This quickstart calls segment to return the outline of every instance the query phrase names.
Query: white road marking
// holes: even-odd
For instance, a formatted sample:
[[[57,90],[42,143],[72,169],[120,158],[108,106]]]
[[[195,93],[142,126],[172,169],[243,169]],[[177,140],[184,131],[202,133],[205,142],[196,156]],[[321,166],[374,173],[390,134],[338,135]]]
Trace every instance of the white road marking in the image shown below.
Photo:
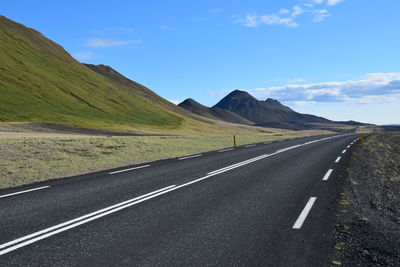
[[[256,157],[248,160],[231,165],[211,172],[207,173],[207,175],[214,175],[218,174],[234,169],[248,164],[265,158],[274,155],[278,153],[274,153],[272,154],[267,154]]]
[[[342,154],[346,153],[347,150],[346,149],[342,151]]]
[[[80,225],[99,218],[144,201],[155,197],[168,192],[172,188],[176,187],[176,185],[172,185],[167,187],[157,190],[141,196],[125,201],[91,213],[85,215],[63,223],[56,225],[34,233],[8,242],[0,245],[0,255],[3,255],[9,252],[46,238],[56,234],[78,226]]]
[[[184,157],[179,158],[178,160],[183,160],[193,158],[202,156],[202,154],[198,154],[196,155],[195,155]]]
[[[335,163],[338,163],[341,159],[340,155],[335,161]]]
[[[110,175],[119,173],[128,171],[144,168],[152,166],[150,165],[145,165],[141,166],[130,168],[117,171],[111,172],[109,173]]]
[[[317,198],[315,197],[311,197],[307,203],[305,207],[299,216],[292,228],[295,229],[300,229],[302,226],[308,214]]]
[[[266,142],[263,144],[270,144],[272,142]]]
[[[289,147],[282,149],[279,150],[274,153],[270,154],[266,154],[237,163],[226,167],[209,172],[207,175],[214,175],[222,173],[227,171],[232,170],[237,168],[248,164],[268,157],[273,156],[286,151],[310,144],[330,139],[338,137],[345,136],[346,135],[343,135],[339,136],[335,136],[324,138],[317,140],[316,140],[302,144]]]
[[[295,148],[297,148],[305,145],[303,144],[301,145],[296,145],[282,149],[281,149],[275,152],[277,153],[281,153],[286,151],[291,150]]]
[[[231,151],[234,149],[232,148],[228,149],[226,149],[218,151],[219,152],[224,152]]]
[[[108,207],[60,224],[51,227],[26,236],[16,239],[0,245],[0,255],[2,255],[17,249],[28,245],[51,236],[78,226],[97,219],[126,208],[167,193],[178,189],[201,181],[230,170],[250,163],[255,161],[275,155],[288,150],[286,149],[270,154],[266,154],[229,166],[209,173],[205,176],[178,186],[174,185],[169,186],[129,200]],[[316,198],[311,198],[293,227],[300,225],[299,229],[312,206]],[[333,137],[324,138],[316,141],[321,141],[341,136],[331,136]],[[301,146],[306,145],[306,144],[290,147],[290,149]],[[201,155],[194,155],[196,156],[202,156]]]
[[[17,192],[4,195],[1,195],[0,198],[3,198],[11,196],[25,193],[44,189],[51,187],[49,186],[42,186],[44,187],[40,187],[32,189],[21,191]]]
[[[348,144],[347,149],[350,148],[350,144],[349,146]]]
[[[251,147],[257,146],[254,144],[250,144],[252,145],[247,145],[245,146],[246,148]]]
[[[323,182],[324,181],[328,180],[330,176],[333,171],[333,169],[329,169],[323,178]]]

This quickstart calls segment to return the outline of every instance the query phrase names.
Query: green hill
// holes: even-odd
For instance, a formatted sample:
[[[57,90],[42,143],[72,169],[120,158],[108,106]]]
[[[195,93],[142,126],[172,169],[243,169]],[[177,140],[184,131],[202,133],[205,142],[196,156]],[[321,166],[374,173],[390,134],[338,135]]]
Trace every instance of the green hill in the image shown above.
[[[111,73],[109,78],[103,72],[101,76],[98,71],[93,71],[94,67],[84,65],[75,60],[60,46],[48,39],[39,32],[0,16],[0,121],[19,121],[59,123],[72,126],[120,130],[119,125],[170,129],[179,128],[185,120],[182,111],[146,88],[129,80],[116,79],[116,73]],[[137,88],[132,87],[133,82]]]

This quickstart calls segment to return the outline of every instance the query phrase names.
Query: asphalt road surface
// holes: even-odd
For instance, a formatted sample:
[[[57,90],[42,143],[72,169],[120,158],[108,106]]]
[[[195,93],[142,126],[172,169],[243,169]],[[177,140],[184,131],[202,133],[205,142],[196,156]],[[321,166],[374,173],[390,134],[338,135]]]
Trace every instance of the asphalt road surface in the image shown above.
[[[318,266],[329,265],[327,253],[331,246],[328,234],[331,230],[338,185],[358,136],[354,134],[341,134],[334,136],[317,136],[277,142],[256,144],[122,168],[0,191],[0,266],[228,266]]]

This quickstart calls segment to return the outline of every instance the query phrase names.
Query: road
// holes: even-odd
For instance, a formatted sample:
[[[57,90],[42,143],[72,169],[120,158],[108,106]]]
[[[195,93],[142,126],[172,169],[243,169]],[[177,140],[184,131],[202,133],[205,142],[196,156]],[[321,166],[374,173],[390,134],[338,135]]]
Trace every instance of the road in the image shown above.
[[[256,144],[122,168],[0,191],[0,266],[227,266],[316,266],[329,265],[327,254],[331,246],[329,236],[332,226],[335,202],[341,178],[358,135],[354,134],[343,134],[334,136],[318,136],[268,143]]]

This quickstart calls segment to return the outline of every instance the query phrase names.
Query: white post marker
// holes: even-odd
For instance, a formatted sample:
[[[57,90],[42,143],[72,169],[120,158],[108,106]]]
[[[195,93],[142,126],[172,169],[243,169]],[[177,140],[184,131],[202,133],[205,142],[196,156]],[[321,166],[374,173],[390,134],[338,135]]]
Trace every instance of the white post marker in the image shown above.
[[[313,205],[317,198],[315,197],[311,197],[307,203],[305,207],[299,216],[292,228],[295,229],[300,229],[302,226],[305,220]]]

